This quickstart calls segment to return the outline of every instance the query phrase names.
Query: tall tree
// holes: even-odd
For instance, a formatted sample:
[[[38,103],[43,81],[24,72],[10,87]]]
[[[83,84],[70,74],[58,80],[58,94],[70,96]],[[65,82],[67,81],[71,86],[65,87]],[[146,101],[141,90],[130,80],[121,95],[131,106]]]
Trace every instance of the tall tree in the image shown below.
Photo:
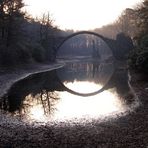
[[[132,53],[130,57],[130,63],[131,67],[133,67],[141,71],[141,72],[145,72],[148,73],[148,0],[144,0],[140,6],[136,9],[136,11],[138,15],[138,33],[136,37],[136,41],[137,45],[135,49]]]
[[[24,19],[24,15],[25,15],[22,11],[22,9],[24,6],[23,0],[0,0],[0,23],[1,37],[3,40],[4,38],[6,42],[5,42],[7,46],[11,45],[12,42],[16,41],[16,37],[18,40],[18,36],[20,33],[21,24]]]
[[[122,32],[132,37],[134,37],[137,32],[138,29],[136,25],[137,23],[138,18],[138,14],[137,14],[136,10],[130,8],[126,8],[128,9],[125,9],[119,18],[116,23],[119,25],[117,25],[118,27],[118,31],[119,29],[121,33]]]
[[[24,14],[21,10],[24,6],[24,2],[23,4],[22,0],[10,0],[8,3],[7,7],[8,6],[7,14],[8,12],[8,23],[7,30],[8,32],[6,42],[7,46],[8,46],[13,42],[17,40],[19,35],[20,35],[21,31],[21,23],[23,22],[24,18]]]
[[[138,15],[139,17],[138,26],[140,30],[139,31],[139,37],[143,36],[148,35],[148,0],[144,0],[142,4],[137,10]]]
[[[45,49],[46,53],[46,60],[54,60],[55,52],[54,54],[55,50],[54,52],[55,36],[56,29],[57,28],[53,27],[53,20],[51,18],[49,13],[45,14],[43,14],[42,18],[40,20],[40,41],[42,45]]]
[[[6,11],[5,13],[6,9],[7,0],[0,0],[0,34],[1,34],[0,38],[3,39],[4,39],[6,32],[6,21],[5,23]]]

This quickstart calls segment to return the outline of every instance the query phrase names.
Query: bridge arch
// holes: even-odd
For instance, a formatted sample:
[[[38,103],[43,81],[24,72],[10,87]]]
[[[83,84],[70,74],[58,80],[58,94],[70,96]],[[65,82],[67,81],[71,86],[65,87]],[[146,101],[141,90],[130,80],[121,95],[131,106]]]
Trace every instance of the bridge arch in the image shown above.
[[[89,31],[80,31],[75,33],[74,33],[64,38],[57,47],[56,50],[56,55],[57,57],[57,53],[61,46],[68,40],[73,37],[78,36],[76,35],[86,34],[93,35],[100,38],[101,39],[105,42],[112,52],[113,53],[112,49],[110,45],[111,44],[108,44],[107,40],[108,39],[103,36],[97,33]]]
[[[68,40],[73,37],[78,36],[76,35],[86,34],[93,35],[97,37],[98,37],[104,41],[111,51],[113,56],[114,56],[113,53],[112,49],[110,45],[107,41],[108,39],[101,35],[97,33],[89,31],[80,31],[75,33],[74,33],[64,38],[57,47],[56,50],[56,55],[57,57],[57,53],[61,46]],[[112,76],[112,74],[108,82],[106,82],[106,83],[101,89],[97,89],[99,90],[91,93],[80,93],[68,88],[69,87],[67,87],[61,82],[59,78],[58,79],[61,84],[62,87],[63,85],[64,90],[72,94],[84,97],[92,96],[102,92],[105,90],[108,84],[108,83],[110,80]]]

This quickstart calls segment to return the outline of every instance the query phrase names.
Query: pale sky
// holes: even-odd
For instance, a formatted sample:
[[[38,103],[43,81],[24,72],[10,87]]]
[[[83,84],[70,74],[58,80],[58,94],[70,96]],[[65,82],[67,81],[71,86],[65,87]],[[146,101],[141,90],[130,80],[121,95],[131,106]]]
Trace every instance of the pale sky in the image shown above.
[[[97,28],[115,21],[124,9],[130,7],[130,8],[134,6],[139,2],[141,2],[141,0],[24,0],[26,4],[27,5],[25,9],[31,14],[35,17],[37,16],[41,16],[43,13],[48,12],[51,14],[53,20],[55,25],[62,29],[86,30]]]

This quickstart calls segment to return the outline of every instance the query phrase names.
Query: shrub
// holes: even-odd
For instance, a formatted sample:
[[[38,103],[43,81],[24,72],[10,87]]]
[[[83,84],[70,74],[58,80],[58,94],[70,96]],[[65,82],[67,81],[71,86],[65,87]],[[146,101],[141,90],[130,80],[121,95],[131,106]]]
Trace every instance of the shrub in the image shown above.
[[[138,39],[139,43],[138,41],[139,45],[138,43],[137,48],[134,49],[130,54],[128,60],[129,66],[141,72],[147,73],[148,71],[148,35],[144,35],[139,41]]]
[[[140,47],[144,50],[148,50],[148,35],[146,35],[143,37],[142,38],[140,42]]]
[[[136,63],[138,55],[138,51],[136,50],[132,50],[129,55],[128,58],[128,65],[132,68],[136,68]]]
[[[137,69],[143,72],[148,72],[148,51],[143,51],[139,53],[136,60],[136,65]]]

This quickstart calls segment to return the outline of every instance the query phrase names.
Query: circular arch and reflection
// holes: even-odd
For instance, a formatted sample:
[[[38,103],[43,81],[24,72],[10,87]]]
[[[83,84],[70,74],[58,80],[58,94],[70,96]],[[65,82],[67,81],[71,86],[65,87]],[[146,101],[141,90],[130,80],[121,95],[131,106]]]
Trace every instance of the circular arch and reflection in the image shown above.
[[[110,79],[114,72],[114,59],[111,48],[109,46],[106,42],[104,37],[103,36],[93,32],[87,31],[81,31],[68,36],[61,42],[57,48],[57,53],[56,57],[59,62],[64,62],[65,65],[64,68],[57,70],[57,75],[59,79],[64,86],[67,91],[73,94],[81,96],[90,96],[95,95],[103,91],[106,85]],[[78,88],[79,89],[73,87],[74,85],[81,86],[81,88],[85,86],[88,88],[83,91],[82,91]],[[94,90],[91,89],[94,88]],[[88,90],[90,89],[91,91]]]
[[[57,52],[63,44],[68,40],[73,37],[78,36],[76,35],[86,34],[93,35],[100,38],[105,42],[106,42],[105,39],[106,38],[101,35],[97,33],[89,31],[81,31],[74,33],[66,37],[57,47]],[[106,43],[108,46],[108,47],[110,46]]]

